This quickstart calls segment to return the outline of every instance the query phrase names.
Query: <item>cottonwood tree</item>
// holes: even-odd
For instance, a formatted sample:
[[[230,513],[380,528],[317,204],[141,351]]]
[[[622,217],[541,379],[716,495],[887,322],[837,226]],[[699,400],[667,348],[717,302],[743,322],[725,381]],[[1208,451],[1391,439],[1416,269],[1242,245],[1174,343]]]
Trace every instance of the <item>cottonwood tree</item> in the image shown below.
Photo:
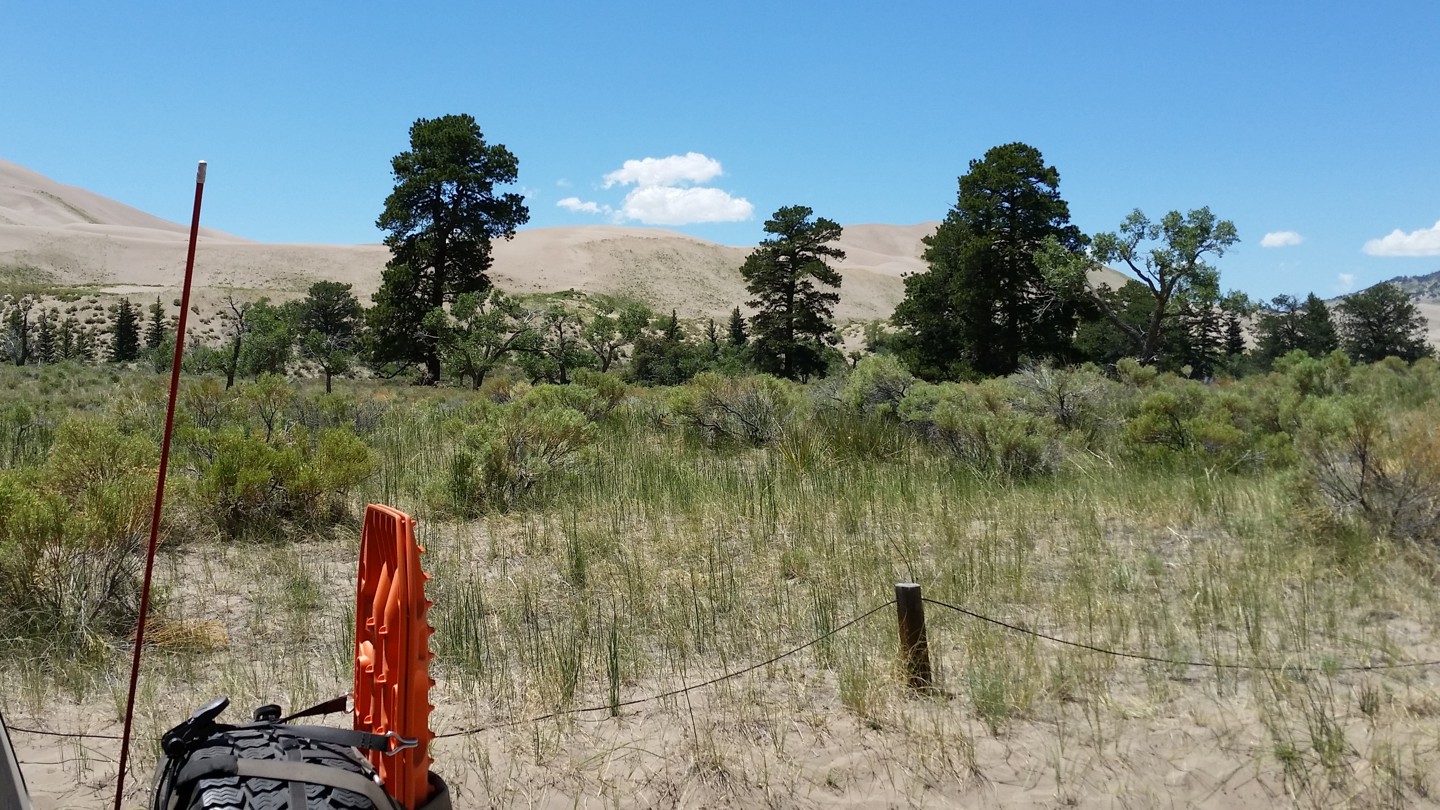
[[[586,350],[581,336],[584,326],[583,318],[561,305],[555,304],[531,313],[528,317],[534,318],[539,336],[532,350],[521,355],[520,364],[534,382],[543,381],[558,384],[569,384],[572,370],[593,366],[594,362],[591,353]]]
[[[235,378],[240,366],[242,350],[253,323],[250,317],[251,302],[237,299],[233,293],[227,293],[218,312],[228,349],[221,364],[226,376],[226,389],[233,387]],[[199,308],[193,308],[198,313]]]
[[[1185,306],[1213,305],[1221,299],[1218,270],[1206,262],[1209,257],[1220,257],[1239,240],[1234,224],[1227,220],[1218,220],[1206,206],[1183,215],[1177,211],[1168,212],[1159,222],[1152,222],[1137,208],[1122,222],[1119,231],[1095,235],[1087,255],[1079,255],[1062,243],[1049,239],[1037,257],[1049,280],[1063,295],[1095,306],[1099,313],[1130,340],[1133,356],[1145,363],[1157,363],[1162,357],[1167,321],[1177,318]],[[1149,292],[1148,312],[1140,325],[1128,321],[1110,296],[1103,294],[1090,278],[1090,272],[1107,263],[1123,263]]]
[[[363,313],[361,306],[352,293],[352,284],[321,280],[311,285],[306,296],[296,306],[300,354],[304,359],[317,365],[324,375],[326,393],[332,392],[332,377],[350,372],[357,349]]]
[[[238,357],[238,373],[256,380],[266,374],[282,376],[286,373],[294,354],[298,319],[296,301],[280,305],[272,304],[267,298],[262,298],[252,304],[247,314],[248,331],[243,350]]]
[[[436,336],[444,367],[463,382],[468,376],[474,389],[478,390],[488,375],[512,354],[537,351],[540,347],[540,334],[537,328],[542,313],[524,308],[516,301],[493,287],[487,294],[466,293],[459,295],[450,310],[434,309],[426,318],[426,329]]]
[[[608,372],[624,355],[625,348],[633,345],[650,321],[653,315],[648,306],[634,301],[601,299],[596,312],[582,330],[581,339],[587,348],[594,354],[600,372]]]
[[[373,359],[379,362],[418,362],[425,366],[427,382],[437,382],[442,372],[438,338],[423,327],[427,314],[454,302],[460,294],[485,292],[490,284],[486,273],[492,264],[491,242],[497,238],[513,238],[516,228],[530,219],[521,194],[498,192],[496,187],[517,181],[518,160],[504,145],[487,143],[475,118],[464,114],[417,120],[410,128],[410,149],[392,159],[394,187],[377,222],[392,253],[370,311],[370,324],[375,335]]]
[[[1059,174],[1034,147],[1018,142],[989,149],[982,160],[972,160],[967,173],[959,179],[958,201],[934,234],[925,239],[928,270],[905,278],[906,294],[891,320],[901,331],[896,341],[898,353],[918,376],[933,380],[978,375],[1005,375],[1019,369],[1023,358],[1068,360],[1079,313],[1076,301],[1059,297],[1036,262],[1034,253],[1047,240],[1065,251],[1078,252],[1086,241],[1079,229],[1071,224],[1068,205],[1059,193]]]
[[[1433,350],[1426,341],[1427,323],[1407,294],[1398,287],[1387,282],[1347,296],[1335,307],[1340,315],[1340,335],[1344,351],[1357,362],[1376,362],[1391,356],[1410,362],[1433,355]]]
[[[789,379],[806,380],[812,375],[822,374],[827,364],[826,350],[840,342],[833,325],[833,307],[839,300],[840,275],[825,259],[843,260],[846,253],[830,244],[842,235],[842,226],[826,218],[812,219],[812,208],[797,205],[780,208],[763,226],[770,235],[748,257],[740,270],[754,299],[747,303],[757,312],[750,318],[752,357],[758,369]]]

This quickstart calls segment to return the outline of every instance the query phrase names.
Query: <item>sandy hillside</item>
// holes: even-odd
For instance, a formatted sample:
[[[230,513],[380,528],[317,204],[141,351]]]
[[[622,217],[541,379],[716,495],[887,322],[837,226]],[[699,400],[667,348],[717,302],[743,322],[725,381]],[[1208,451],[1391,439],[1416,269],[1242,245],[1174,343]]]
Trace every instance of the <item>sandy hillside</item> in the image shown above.
[[[12,163],[0,161],[0,266],[11,273],[60,285],[90,285],[115,294],[172,296],[179,283],[188,229],[77,187],[62,185]],[[673,308],[690,317],[723,315],[747,298],[738,269],[750,248],[727,246],[660,229],[594,226],[527,229],[496,246],[493,275],[500,287],[517,292],[556,292],[570,289],[636,295],[661,310]],[[288,298],[320,279],[349,282],[364,300],[376,289],[389,251],[381,245],[264,244],[205,229],[197,255],[197,284],[210,291],[234,288]],[[902,274],[923,270],[921,238],[934,230],[934,223],[904,226],[858,225],[847,227],[840,245],[850,256],[839,265],[845,280],[837,316],[842,320],[887,317],[903,294]]]

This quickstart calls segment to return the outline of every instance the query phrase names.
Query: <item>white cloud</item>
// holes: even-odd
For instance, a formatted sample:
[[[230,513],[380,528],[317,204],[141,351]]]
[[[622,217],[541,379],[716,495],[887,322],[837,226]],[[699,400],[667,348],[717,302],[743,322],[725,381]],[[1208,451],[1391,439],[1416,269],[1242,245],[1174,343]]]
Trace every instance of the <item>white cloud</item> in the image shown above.
[[[1363,250],[1367,255],[1392,257],[1399,256],[1412,257],[1440,255],[1440,221],[1437,221],[1434,227],[1406,233],[1396,229],[1383,238],[1368,240],[1364,245]]]
[[[1356,278],[1355,274],[1345,273],[1340,273],[1337,277],[1337,283],[1338,291],[1342,293],[1348,293],[1354,289]]]
[[[700,153],[690,152],[684,155],[674,155],[662,158],[647,157],[639,160],[627,160],[619,169],[604,175],[604,187],[609,188],[616,184],[625,185],[634,184],[641,187],[652,186],[672,186],[682,183],[704,183],[722,174],[722,168],[719,162]]]
[[[682,225],[695,223],[744,221],[753,217],[754,206],[745,198],[733,196],[723,190],[705,187],[680,188],[671,186],[651,185],[634,189],[626,197],[619,214],[624,218],[651,225]]]
[[[598,214],[610,211],[609,206],[603,206],[593,201],[583,201],[576,197],[572,196],[557,201],[557,206],[561,207],[573,212],[581,213]]]
[[[1299,233],[1292,231],[1267,232],[1262,238],[1261,243],[1261,248],[1278,248],[1298,245],[1303,242],[1303,237]]]

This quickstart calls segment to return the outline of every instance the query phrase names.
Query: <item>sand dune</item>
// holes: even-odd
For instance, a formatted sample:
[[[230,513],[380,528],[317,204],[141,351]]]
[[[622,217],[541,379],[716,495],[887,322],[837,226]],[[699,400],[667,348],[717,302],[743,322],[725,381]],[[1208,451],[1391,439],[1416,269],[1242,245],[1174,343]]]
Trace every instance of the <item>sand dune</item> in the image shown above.
[[[0,272],[19,280],[95,287],[101,294],[172,298],[178,295],[189,229],[77,187],[63,185],[15,164],[0,160]],[[675,310],[684,317],[722,317],[749,298],[738,270],[752,247],[727,246],[662,229],[610,226],[529,228],[495,245],[492,278],[504,290],[521,293],[576,291],[632,295],[660,311]],[[232,289],[242,296],[298,297],[315,280],[349,282],[363,302],[377,289],[389,251],[381,245],[266,244],[203,228],[196,263],[197,300],[210,302]],[[936,230],[937,222],[908,225],[862,224],[846,226],[838,245],[848,256],[836,264],[844,280],[836,316],[840,322],[887,318],[904,295],[903,275],[925,271],[923,238]]]
[[[12,163],[0,161],[0,266],[10,273],[60,285],[91,285],[107,293],[173,295],[179,288],[187,228],[79,188],[62,185]],[[676,309],[685,317],[723,316],[748,298],[738,269],[751,248],[727,246],[660,229],[594,226],[524,229],[512,240],[496,243],[492,275],[499,287],[515,292],[555,292],[573,289],[594,293],[619,293],[638,297],[660,310]],[[197,285],[212,296],[230,287],[249,295],[268,294],[280,299],[297,295],[317,279],[350,282],[363,301],[377,289],[389,251],[381,245],[264,244],[205,229],[197,253]],[[886,318],[903,295],[902,274],[923,270],[921,238],[934,230],[934,223],[905,226],[859,225],[847,228],[840,246],[851,255],[838,266],[845,280],[837,316],[840,320]]]

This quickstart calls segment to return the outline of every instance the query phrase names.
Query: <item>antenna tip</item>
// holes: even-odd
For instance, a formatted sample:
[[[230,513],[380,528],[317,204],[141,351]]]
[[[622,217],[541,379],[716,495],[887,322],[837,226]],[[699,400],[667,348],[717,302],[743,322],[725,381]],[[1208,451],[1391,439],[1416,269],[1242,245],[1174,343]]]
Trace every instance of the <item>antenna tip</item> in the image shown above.
[[[207,166],[207,162],[203,160],[198,162],[197,175],[197,184],[203,184],[205,181]]]

